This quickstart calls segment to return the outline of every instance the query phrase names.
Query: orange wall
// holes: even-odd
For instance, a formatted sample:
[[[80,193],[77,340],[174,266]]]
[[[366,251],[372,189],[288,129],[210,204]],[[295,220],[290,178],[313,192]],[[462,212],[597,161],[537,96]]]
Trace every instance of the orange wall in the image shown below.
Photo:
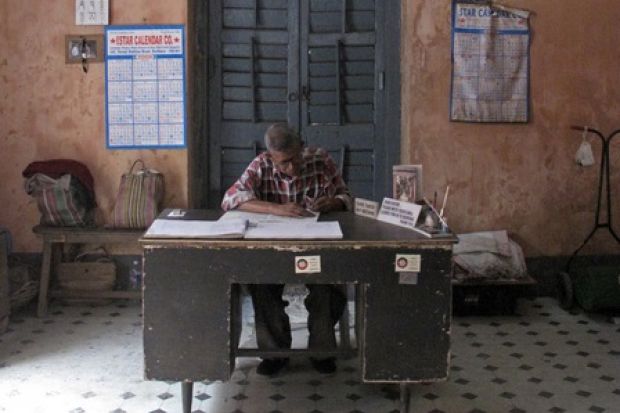
[[[531,256],[570,254],[593,226],[597,168],[580,168],[571,160],[580,142],[580,134],[569,130],[569,125],[587,123],[607,132],[620,127],[620,47],[620,5],[617,0],[507,0],[503,3],[533,11],[531,61],[531,123],[524,125],[479,125],[448,122],[448,104],[450,81],[450,0],[403,0],[402,89],[403,93],[402,162],[423,163],[427,195],[452,185],[447,214],[455,231],[508,229]],[[21,172],[30,161],[61,157],[79,159],[86,163],[94,175],[101,222],[107,222],[120,177],[135,158],[144,158],[150,166],[165,172],[167,188],[166,207],[187,205],[187,151],[110,151],[105,148],[103,64],[94,64],[85,76],[78,65],[64,64],[64,34],[102,33],[101,27],[74,26],[74,0],[37,1],[33,0],[4,0],[0,2],[0,207],[0,224],[10,228],[18,252],[40,251],[40,244],[30,232],[39,219],[35,204],[23,191]],[[111,24],[163,24],[186,23],[186,0],[113,0]],[[600,235],[589,251],[618,252],[610,236]],[[617,190],[613,210],[620,221],[620,194]],[[619,150],[615,150],[611,164],[620,167]],[[612,183],[617,187],[619,172],[613,172]],[[620,148],[620,137],[613,147]]]
[[[620,127],[620,47],[620,3],[616,0],[506,0],[499,3],[532,11],[531,76],[531,122],[524,125],[465,124],[449,122],[450,60],[450,0],[412,0],[403,2],[403,51],[402,55],[403,111],[402,161],[424,164],[424,184],[427,195],[438,189],[440,195],[447,184],[452,185],[447,214],[453,229],[459,232],[500,229],[510,230],[529,256],[571,254],[593,227],[598,167],[581,168],[572,160],[581,140],[580,133],[568,129],[573,124],[593,126],[607,134]],[[612,183],[616,192],[612,204],[616,222],[620,221],[620,137],[616,137],[611,164],[615,166]],[[618,253],[620,249],[611,236],[601,230],[588,252]]]
[[[99,207],[99,222],[108,222],[121,175],[127,170],[135,159],[141,158],[151,167],[164,173],[166,181],[166,206],[185,206],[187,202],[187,150],[108,150],[105,146],[104,101],[104,63],[91,64],[88,73],[84,74],[79,64],[65,64],[64,39],[65,34],[103,33],[102,26],[75,26],[75,0],[40,1],[36,0],[1,0],[0,6],[0,174],[2,181],[0,188],[0,224],[8,227],[13,235],[15,251],[24,252],[40,251],[40,242],[31,234],[31,228],[38,222],[39,216],[35,202],[24,193],[21,172],[31,161],[58,158],[71,158],[84,162],[94,176],[96,195]],[[152,0],[115,0],[111,2],[111,24],[177,24],[186,22],[186,1]]]

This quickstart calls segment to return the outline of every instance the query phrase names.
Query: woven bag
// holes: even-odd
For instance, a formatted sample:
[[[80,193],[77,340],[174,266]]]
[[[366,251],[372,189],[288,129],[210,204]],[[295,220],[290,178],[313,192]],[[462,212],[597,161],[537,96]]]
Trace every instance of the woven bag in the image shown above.
[[[117,196],[115,202],[113,217],[113,226],[116,228],[130,228],[141,229],[146,228],[150,225],[160,212],[164,194],[164,176],[160,173],[152,169],[147,169],[142,160],[136,160],[133,164],[129,172],[122,176]],[[134,172],[134,170],[139,163],[142,167]]]
[[[25,189],[28,194],[35,198],[39,210],[41,214],[41,224],[51,226],[86,226],[93,225],[94,221],[94,215],[92,209],[92,202],[89,201],[89,197],[86,190],[80,182],[74,176],[67,174],[56,179],[41,173],[36,173],[25,180]]]

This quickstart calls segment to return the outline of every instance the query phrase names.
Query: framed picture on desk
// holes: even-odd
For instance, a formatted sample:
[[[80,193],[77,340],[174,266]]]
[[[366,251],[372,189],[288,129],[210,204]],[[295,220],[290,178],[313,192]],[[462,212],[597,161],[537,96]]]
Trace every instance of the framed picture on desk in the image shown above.
[[[400,201],[413,202],[422,199],[423,195],[422,186],[422,165],[393,165],[393,198]]]

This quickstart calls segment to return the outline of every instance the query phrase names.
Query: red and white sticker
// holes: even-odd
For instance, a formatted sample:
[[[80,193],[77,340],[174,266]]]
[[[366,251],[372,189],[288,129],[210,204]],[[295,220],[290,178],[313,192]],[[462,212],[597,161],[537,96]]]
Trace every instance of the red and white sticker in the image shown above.
[[[395,265],[395,272],[420,272],[421,266],[421,256],[416,254],[396,254]]]
[[[295,256],[295,273],[299,274],[320,273],[321,271],[321,257],[317,255],[318,256]]]

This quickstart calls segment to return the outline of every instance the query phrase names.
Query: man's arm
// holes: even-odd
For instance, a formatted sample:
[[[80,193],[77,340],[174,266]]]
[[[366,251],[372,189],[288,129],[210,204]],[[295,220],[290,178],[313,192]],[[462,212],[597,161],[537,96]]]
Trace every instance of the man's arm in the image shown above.
[[[260,160],[258,156],[250,164],[241,176],[226,192],[221,205],[222,209],[226,211],[236,209],[248,212],[253,212],[266,213],[283,216],[300,217],[312,215],[311,213],[299,205],[292,203],[280,204],[264,201],[258,199],[258,194],[260,190],[262,172],[260,166]]]
[[[347,210],[345,202],[341,198],[335,197],[323,196],[315,201],[311,209],[320,212],[339,211]]]
[[[227,211],[239,208],[244,203],[258,199],[260,189],[262,172],[260,167],[261,161],[259,156],[251,162],[237,181],[226,191],[221,204],[221,208],[225,211]]]
[[[317,198],[311,207],[312,210],[320,212],[352,210],[352,200],[348,189],[335,163],[325,151],[324,155],[325,169],[325,180],[322,184],[322,188],[325,194],[321,197]]]
[[[257,200],[256,198],[242,203],[237,208],[242,211],[264,213],[281,216],[300,217],[310,216],[314,215],[300,205],[293,203],[278,204],[266,201]]]

